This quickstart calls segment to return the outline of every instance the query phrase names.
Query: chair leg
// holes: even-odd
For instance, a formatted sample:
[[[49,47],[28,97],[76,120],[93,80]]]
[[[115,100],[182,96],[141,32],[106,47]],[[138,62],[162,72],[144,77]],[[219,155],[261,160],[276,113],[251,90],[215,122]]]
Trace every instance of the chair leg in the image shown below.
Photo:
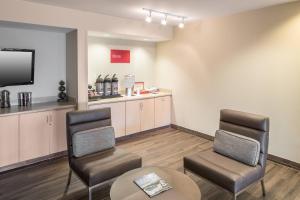
[[[237,199],[237,195],[233,193],[233,200],[236,200]]]
[[[263,196],[266,196],[265,185],[264,184],[264,180],[261,180],[261,184]]]
[[[89,187],[89,200],[92,200],[92,189],[93,188]]]
[[[70,168],[69,172],[67,184],[65,188],[64,194],[65,192],[66,194],[69,188],[70,182],[71,184],[72,171]]]

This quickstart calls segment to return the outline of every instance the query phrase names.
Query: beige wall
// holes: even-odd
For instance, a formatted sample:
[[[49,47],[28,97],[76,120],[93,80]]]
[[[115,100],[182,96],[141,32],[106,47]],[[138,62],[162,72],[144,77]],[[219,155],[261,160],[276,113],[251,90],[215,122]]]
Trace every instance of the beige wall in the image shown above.
[[[269,116],[271,121],[270,144],[270,153],[300,163],[300,146],[300,3],[292,3],[231,16],[189,23],[183,30],[176,29],[173,41],[159,43],[157,50],[157,64],[156,70],[157,82],[160,87],[173,89],[173,123],[208,134],[212,136],[218,127],[219,111],[223,108],[230,108]]]
[[[99,74],[102,74],[102,78],[108,74],[111,76],[116,73],[120,83],[120,89],[125,90],[123,84],[124,76],[128,74],[135,74],[135,81],[141,81],[145,82],[145,87],[150,87],[154,86],[155,80],[155,68],[154,68],[156,57],[156,47],[155,43],[138,41],[127,40],[113,39],[97,37],[89,37],[88,42],[88,80],[89,84],[95,85],[94,84]],[[130,63],[110,63],[110,50],[112,49],[130,50]]]

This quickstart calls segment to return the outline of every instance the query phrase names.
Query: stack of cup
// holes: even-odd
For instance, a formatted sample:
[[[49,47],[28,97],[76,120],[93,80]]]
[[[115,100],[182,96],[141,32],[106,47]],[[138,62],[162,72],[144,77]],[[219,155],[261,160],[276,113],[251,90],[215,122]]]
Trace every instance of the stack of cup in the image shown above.
[[[19,92],[18,95],[18,105],[21,106],[30,106],[32,103],[32,92]]]

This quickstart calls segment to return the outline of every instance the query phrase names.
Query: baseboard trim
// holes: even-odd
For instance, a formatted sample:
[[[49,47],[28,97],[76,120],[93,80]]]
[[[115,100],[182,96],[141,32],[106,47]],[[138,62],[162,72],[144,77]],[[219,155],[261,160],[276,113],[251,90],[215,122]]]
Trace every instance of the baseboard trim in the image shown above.
[[[268,160],[284,165],[295,169],[300,170],[300,163],[295,162],[281,157],[270,154],[268,154]],[[178,130],[184,131],[184,132],[192,134],[203,138],[208,140],[212,141],[214,140],[214,136],[212,136],[202,133],[198,131],[193,130],[180,126],[173,124],[171,124],[171,127]]]
[[[268,154],[268,160],[270,160],[277,163],[293,168],[298,169],[296,170],[300,170],[300,163],[299,163],[292,161],[289,160],[284,158],[280,157],[270,154]]]
[[[160,133],[156,131],[158,131],[164,129],[172,127],[170,126],[172,125],[168,125],[166,126],[165,126],[157,128],[152,129],[145,131],[140,132],[128,135],[117,138],[116,137],[116,142],[117,144],[126,142],[130,142],[130,141],[146,137],[158,134]]]
[[[33,159],[16,163],[14,164],[2,167],[0,167],[0,175],[8,173],[30,167],[35,166],[46,163],[46,162],[50,162],[57,159],[68,156],[67,155],[67,151],[64,151],[60,152],[52,154],[38,158]]]
[[[184,132],[192,134],[203,138],[208,140],[213,141],[214,139],[214,137],[200,132],[193,130],[180,126],[173,124],[171,124],[171,127],[178,130],[184,131]]]

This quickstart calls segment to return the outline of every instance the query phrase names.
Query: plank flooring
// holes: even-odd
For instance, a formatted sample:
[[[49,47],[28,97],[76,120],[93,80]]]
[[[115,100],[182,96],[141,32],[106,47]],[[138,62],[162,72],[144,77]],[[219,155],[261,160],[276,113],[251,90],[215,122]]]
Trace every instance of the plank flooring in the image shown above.
[[[64,188],[67,180],[68,168],[67,158],[63,158],[47,162],[40,165],[31,167],[5,174],[0,176],[0,200],[64,200],[84,200],[88,199],[86,188],[76,176],[73,176],[70,188],[67,195],[63,196]],[[118,147],[140,155],[143,159],[143,166],[163,166],[178,170],[183,172],[183,156],[192,153],[199,152],[212,147],[212,142],[202,138],[177,130],[170,128],[162,129],[145,136],[132,139],[118,143]],[[258,200],[262,199],[267,200],[300,200],[300,171],[269,161],[268,160],[265,179],[267,196],[263,199],[260,184],[254,185],[238,197],[239,200]],[[192,174],[188,174],[199,186],[201,190],[203,200],[230,200],[232,196],[223,190]],[[93,199],[98,200],[109,200],[109,192],[110,186],[108,185],[102,188],[98,188],[93,194]]]

